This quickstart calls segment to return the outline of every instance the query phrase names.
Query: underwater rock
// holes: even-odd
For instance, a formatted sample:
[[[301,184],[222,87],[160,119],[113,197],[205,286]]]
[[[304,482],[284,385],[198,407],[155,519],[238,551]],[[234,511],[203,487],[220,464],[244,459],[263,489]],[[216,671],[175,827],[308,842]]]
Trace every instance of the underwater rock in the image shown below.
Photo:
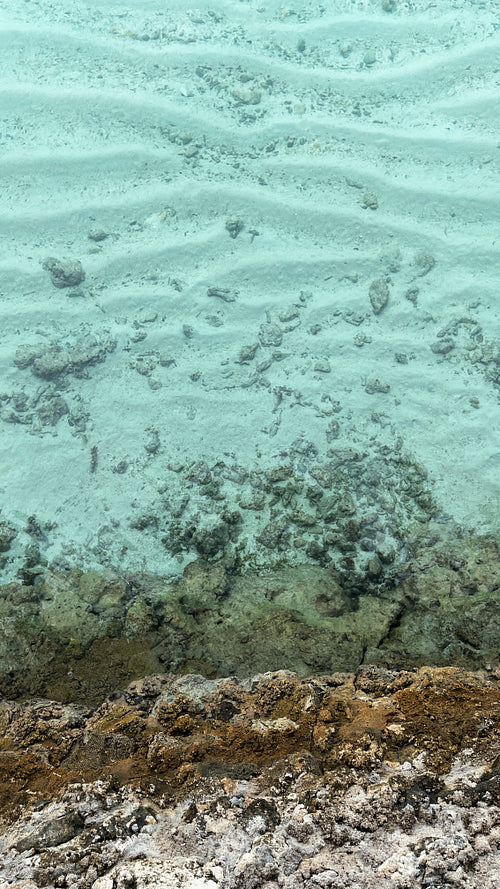
[[[236,362],[242,364],[251,362],[255,356],[256,352],[259,347],[259,343],[254,343],[252,344],[246,345],[241,348]]]
[[[431,255],[424,252],[422,252],[417,254],[414,260],[414,265],[417,274],[420,278],[426,275],[435,267],[436,263],[435,258]]]
[[[276,323],[268,323],[266,322],[261,325],[259,329],[259,338],[261,345],[267,347],[272,346],[276,347],[281,345],[283,338],[282,330]]]
[[[388,285],[384,279],[378,279],[371,282],[369,289],[369,298],[375,315],[379,315],[387,304],[390,295]]]
[[[366,538],[372,526],[347,516],[341,522],[334,498],[322,514],[324,523],[331,509],[334,519],[328,534],[318,535],[309,515],[295,514],[300,532],[282,518],[268,524],[264,545],[283,553],[292,543],[315,563],[292,566],[279,568],[239,573],[242,562],[237,543],[234,558],[209,564],[206,551],[219,557],[229,537],[237,540],[241,530],[240,513],[225,512],[218,526],[192,529],[201,558],[187,566],[180,581],[169,582],[151,575],[125,577],[97,572],[58,572],[48,569],[37,546],[23,570],[24,581],[0,586],[0,693],[11,698],[28,694],[50,695],[56,687],[61,700],[98,702],[106,693],[148,670],[197,671],[207,676],[238,675],[285,666],[301,675],[356,668],[363,662],[402,668],[432,663],[444,666],[453,663],[473,670],[499,664],[500,602],[497,585],[500,572],[499,547],[497,541],[463,538],[454,545],[422,546],[411,562],[398,566],[390,538]],[[357,540],[362,540],[366,567],[357,568],[351,557]],[[331,560],[332,537],[345,553],[337,564]]]
[[[47,257],[42,264],[42,268],[50,273],[52,284],[58,288],[63,288],[77,286],[85,279],[85,274],[80,261],[67,261],[63,262],[53,257]]]
[[[39,357],[34,360],[32,364],[32,371],[34,375],[47,379],[51,379],[59,375],[68,369],[70,364],[70,356],[68,351],[55,347],[54,349],[45,352]]]
[[[31,425],[30,431],[34,433],[43,432],[46,426],[55,426],[62,417],[69,414],[69,407],[67,403],[52,387],[44,385],[30,398],[25,392],[15,392],[4,399],[4,406],[0,412],[0,418],[6,422]],[[77,419],[75,414],[75,424]]]
[[[17,348],[14,360],[14,364],[21,369],[24,369],[28,367],[37,359],[41,357],[46,349],[46,346],[42,345],[33,345],[25,344]]]
[[[17,531],[6,522],[0,521],[0,553],[4,553],[9,550],[12,542],[17,536]]]
[[[18,367],[24,369],[30,366],[34,375],[48,380],[67,372],[79,375],[88,367],[105,360],[108,353],[112,352],[116,347],[116,340],[111,337],[98,338],[90,333],[79,338],[73,343],[64,343],[54,342],[48,347],[44,345],[37,346],[23,345],[17,349],[14,362]]]

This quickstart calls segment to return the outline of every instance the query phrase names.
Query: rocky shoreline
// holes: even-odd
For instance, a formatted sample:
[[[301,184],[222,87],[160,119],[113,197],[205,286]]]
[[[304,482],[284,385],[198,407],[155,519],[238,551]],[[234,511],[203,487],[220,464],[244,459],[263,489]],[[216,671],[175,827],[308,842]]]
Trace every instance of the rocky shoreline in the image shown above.
[[[455,668],[429,668],[398,672],[368,665],[354,672],[302,679],[286,670],[241,680],[159,674],[135,681],[94,708],[43,700],[1,703],[0,804],[2,831],[0,842],[0,886],[33,889],[44,886],[116,889],[151,887],[193,889],[317,889],[321,887],[495,887],[500,876],[500,669],[471,673]]]
[[[500,779],[499,550],[497,538],[458,535],[453,539],[422,538],[405,564],[387,563],[379,574],[309,564],[241,574],[229,563],[197,559],[173,582],[154,575],[59,570],[50,566],[0,587],[0,850],[0,888],[75,887],[79,889],[276,889],[453,887],[493,889],[500,879]]]

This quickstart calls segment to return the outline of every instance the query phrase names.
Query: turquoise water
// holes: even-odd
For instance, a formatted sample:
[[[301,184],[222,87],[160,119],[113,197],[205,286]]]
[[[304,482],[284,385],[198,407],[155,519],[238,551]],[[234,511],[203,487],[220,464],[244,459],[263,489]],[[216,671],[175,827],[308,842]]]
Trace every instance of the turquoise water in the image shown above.
[[[500,374],[498,291],[498,10],[495,3],[372,2],[288,6],[264,2],[137,4],[4,3],[0,14],[2,117],[1,389],[0,566],[3,580],[41,589],[48,572],[98,571],[112,577],[146,572],[175,582],[193,561],[221,567],[232,576],[302,567],[333,573],[356,600],[361,588],[373,596],[399,583],[421,546],[499,531],[498,401]],[[303,617],[310,607],[300,600],[295,609]]]

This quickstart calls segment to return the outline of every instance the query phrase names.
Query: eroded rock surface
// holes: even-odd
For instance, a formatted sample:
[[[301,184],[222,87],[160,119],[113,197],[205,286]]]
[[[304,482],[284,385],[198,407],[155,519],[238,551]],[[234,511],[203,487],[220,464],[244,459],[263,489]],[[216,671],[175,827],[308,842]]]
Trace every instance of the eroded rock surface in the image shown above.
[[[493,889],[500,877],[500,725],[500,674],[471,674],[452,668],[397,672],[367,666],[359,671],[302,680],[287,670],[240,681],[160,674],[133,683],[94,710],[46,701],[1,704],[0,802],[1,806],[0,885],[28,889],[46,885],[116,889],[151,886],[190,889],[304,889],[323,887],[479,887]]]
[[[237,575],[228,564],[198,560],[188,565],[179,580],[169,582],[153,574],[125,574],[52,570],[43,559],[44,531],[33,522],[21,580],[0,586],[0,693],[10,699],[29,695],[94,705],[101,703],[105,696],[133,679],[156,672],[200,673],[210,678],[232,675],[241,677],[286,667],[302,676],[356,669],[363,664],[376,664],[397,669],[452,664],[472,670],[498,666],[500,630],[499,549],[497,538],[465,538],[452,542],[422,546],[404,566],[394,566],[387,551],[380,549],[380,561],[386,560],[386,572],[346,575],[332,568],[310,565]]]

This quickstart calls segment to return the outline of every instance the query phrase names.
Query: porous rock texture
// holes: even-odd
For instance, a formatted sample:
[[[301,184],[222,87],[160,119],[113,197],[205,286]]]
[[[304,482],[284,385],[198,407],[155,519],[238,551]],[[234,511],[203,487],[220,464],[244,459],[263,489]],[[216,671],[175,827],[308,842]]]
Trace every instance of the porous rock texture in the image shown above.
[[[373,664],[395,670],[452,665],[475,671],[498,665],[500,646],[500,545],[497,537],[463,537],[453,541],[428,540],[402,565],[388,564],[381,575],[344,574],[331,566],[305,565],[238,574],[223,563],[198,560],[187,565],[179,579],[171,582],[157,575],[56,569],[38,563],[37,545],[28,547],[20,579],[0,585],[0,694],[9,700],[30,697],[50,697],[66,703],[100,704],[106,696],[136,678],[159,672],[198,673],[213,679],[230,675],[240,677],[286,668],[303,677],[339,671],[356,671],[360,665]],[[33,518],[30,529],[32,540],[38,541],[44,534]],[[4,535],[6,547],[13,532],[4,522]]]
[[[126,690],[112,695],[95,709],[43,700],[0,704],[0,888],[70,887],[105,889],[154,886],[163,889],[289,889],[415,887],[497,887],[500,882],[500,670],[471,673],[450,667],[398,672],[367,665],[357,671],[304,679],[289,671],[261,674],[249,679],[207,679],[197,675],[158,674],[131,683]]]

